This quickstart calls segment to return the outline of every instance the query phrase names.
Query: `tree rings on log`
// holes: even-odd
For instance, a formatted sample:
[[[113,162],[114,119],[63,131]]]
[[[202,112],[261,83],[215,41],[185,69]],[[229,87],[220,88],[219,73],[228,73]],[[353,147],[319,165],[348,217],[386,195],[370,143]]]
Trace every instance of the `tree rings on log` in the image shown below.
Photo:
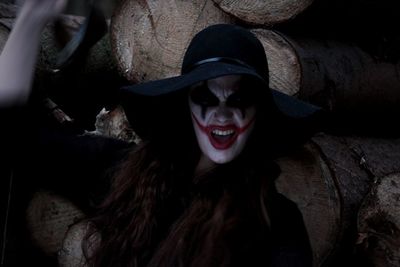
[[[55,256],[58,251],[60,250],[64,236],[70,226],[76,222],[84,216],[83,212],[72,203],[72,202],[65,198],[50,192],[44,191],[40,191],[35,194],[30,202],[26,212],[27,227],[31,236],[33,243],[41,249],[41,250],[48,255]]]
[[[365,258],[369,265],[367,266],[384,267],[394,267],[400,266],[400,177],[400,173],[394,173],[377,180],[363,202],[358,214],[358,249]]]
[[[305,10],[315,0],[271,0],[267,1],[263,0],[213,0],[221,9],[243,21],[252,24],[259,24],[269,26],[290,20]]]
[[[195,34],[204,28],[210,25],[220,23],[233,23],[233,18],[215,6],[212,1],[202,0],[187,1],[179,0],[165,0],[161,1],[149,0],[140,0],[136,1],[124,0],[117,6],[112,19],[111,28],[112,47],[118,63],[121,72],[130,82],[141,82],[175,76],[180,74],[180,68],[184,53],[190,41]]]
[[[260,40],[265,50],[267,57],[269,69],[269,87],[290,95],[296,95],[301,87],[301,66],[295,50],[289,42],[280,34],[274,31],[262,29],[254,29],[252,31]]]
[[[364,238],[359,242],[368,241],[367,237],[375,238],[372,233],[378,233],[378,237],[382,238],[386,232],[388,236],[384,241],[396,242],[390,243],[393,255],[397,255],[394,249],[398,247],[398,240],[400,211],[398,204],[400,185],[398,181],[400,170],[400,139],[365,138],[353,136],[335,136],[324,134],[317,134],[304,147],[277,161],[282,171],[281,175],[276,182],[278,191],[296,203],[302,213],[312,246],[315,266],[334,263],[333,266],[344,266],[346,256],[353,256],[356,241],[357,225],[357,214],[364,200],[364,204],[358,216],[358,230]],[[378,188],[369,193],[375,177],[390,177],[373,186]],[[381,224],[379,229],[371,228],[377,226],[370,220],[373,215]]]

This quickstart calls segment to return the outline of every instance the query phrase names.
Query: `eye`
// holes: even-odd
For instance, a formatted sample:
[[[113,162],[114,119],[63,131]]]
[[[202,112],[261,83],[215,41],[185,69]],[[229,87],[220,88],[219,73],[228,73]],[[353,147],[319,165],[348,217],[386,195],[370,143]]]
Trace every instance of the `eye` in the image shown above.
[[[234,108],[241,108],[239,109],[247,108],[253,105],[255,105],[256,101],[256,95],[249,92],[249,91],[244,90],[240,90],[230,95],[227,100],[227,105]]]
[[[248,77],[243,77],[240,82],[239,89],[228,97],[226,103],[229,106],[235,108],[244,109],[253,106],[257,105],[258,102],[261,96],[262,97],[260,93],[262,89],[260,82]]]
[[[209,89],[205,83],[202,84],[193,88],[190,94],[190,97],[193,102],[194,103],[203,107],[209,107],[216,106],[219,104],[219,100]]]

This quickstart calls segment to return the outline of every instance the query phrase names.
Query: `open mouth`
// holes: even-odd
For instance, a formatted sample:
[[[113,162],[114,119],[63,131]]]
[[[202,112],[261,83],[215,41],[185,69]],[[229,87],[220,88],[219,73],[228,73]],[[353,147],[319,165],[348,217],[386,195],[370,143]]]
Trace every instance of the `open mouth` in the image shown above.
[[[198,121],[196,117],[192,113],[192,117],[203,133],[205,133],[208,137],[212,146],[216,149],[221,150],[229,149],[236,140],[240,134],[246,131],[253,123],[255,118],[252,118],[245,127],[240,128],[233,124],[225,125],[214,125],[204,126]]]
[[[228,125],[230,126],[209,126],[207,130],[207,134],[211,143],[215,149],[226,149],[230,147],[235,141],[237,137],[238,134],[237,127],[233,125]]]

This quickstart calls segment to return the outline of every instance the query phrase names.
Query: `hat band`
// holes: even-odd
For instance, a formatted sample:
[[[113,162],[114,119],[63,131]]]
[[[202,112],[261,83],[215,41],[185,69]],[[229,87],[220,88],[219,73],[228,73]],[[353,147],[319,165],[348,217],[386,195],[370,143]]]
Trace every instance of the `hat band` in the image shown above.
[[[249,65],[240,60],[234,58],[226,57],[212,57],[214,58],[210,58],[202,60],[201,60],[193,64],[187,68],[184,68],[187,70],[182,70],[182,74],[186,74],[193,70],[201,65],[209,63],[218,62],[226,63],[231,64],[242,66],[250,69],[255,71],[255,69]]]

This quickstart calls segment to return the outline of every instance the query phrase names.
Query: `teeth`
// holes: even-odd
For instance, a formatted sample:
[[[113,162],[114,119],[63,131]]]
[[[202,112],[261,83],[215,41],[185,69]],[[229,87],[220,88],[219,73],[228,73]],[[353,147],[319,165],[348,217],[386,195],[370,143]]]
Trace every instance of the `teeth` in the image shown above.
[[[229,130],[223,131],[215,129],[211,132],[215,135],[225,136],[230,135],[234,133],[234,130]]]

